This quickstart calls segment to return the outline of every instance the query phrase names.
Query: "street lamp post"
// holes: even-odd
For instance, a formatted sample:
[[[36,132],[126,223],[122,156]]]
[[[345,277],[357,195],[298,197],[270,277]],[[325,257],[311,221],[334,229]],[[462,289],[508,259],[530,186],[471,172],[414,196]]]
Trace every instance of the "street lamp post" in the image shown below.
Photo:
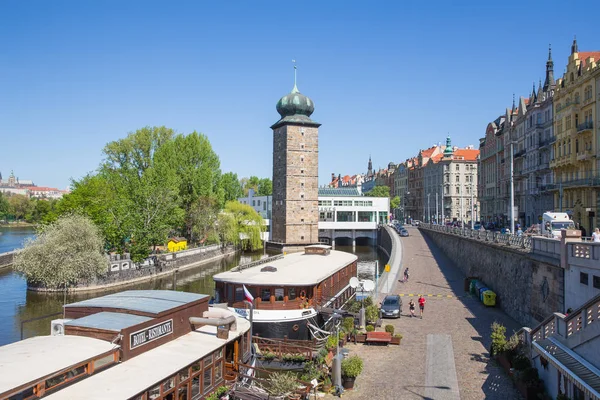
[[[438,193],[436,190],[436,223],[439,224],[440,222],[439,218],[438,203]]]
[[[431,218],[430,211],[431,213],[430,204],[430,194],[432,193],[427,193],[427,215],[428,223],[431,223]]]
[[[510,231],[512,235],[514,232],[514,176],[513,178],[514,173],[514,169],[513,146],[513,142],[511,139],[510,146]]]
[[[471,205],[471,230],[475,229],[474,228],[474,213],[473,194],[473,175],[471,172],[471,191],[470,189],[471,195],[470,201]]]

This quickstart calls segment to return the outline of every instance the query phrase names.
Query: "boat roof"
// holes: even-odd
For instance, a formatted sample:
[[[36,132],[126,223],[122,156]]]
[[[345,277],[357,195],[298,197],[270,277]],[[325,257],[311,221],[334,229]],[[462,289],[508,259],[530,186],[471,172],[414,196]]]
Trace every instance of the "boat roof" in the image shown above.
[[[119,332],[123,329],[145,322],[152,320],[153,318],[129,314],[110,312],[102,312],[93,314],[67,322],[64,326],[70,326],[99,329]]]
[[[345,252],[332,250],[328,255],[315,254],[295,253],[284,255],[284,257],[264,264],[237,271],[230,271],[217,274],[212,277],[216,281],[252,285],[265,285],[298,286],[314,285],[329,277],[334,273],[357,260],[357,256],[353,254]],[[264,271],[261,270],[266,267],[274,267]]]
[[[236,317],[237,331],[229,331],[229,336],[227,340],[216,338],[217,327],[205,325],[181,337],[119,364],[43,398],[57,400],[64,399],[68,400],[75,399],[101,400],[110,399],[125,399],[130,398],[157,384],[198,360],[218,349],[250,329],[250,323],[244,318]]]
[[[109,308],[113,308],[150,313],[159,314],[168,310],[208,297],[207,295],[184,292],[165,290],[130,290],[65,305],[64,308],[86,307]]]
[[[120,347],[106,341],[87,337],[67,335],[63,336],[40,336],[27,339],[0,347],[0,394],[35,381],[113,350]]]

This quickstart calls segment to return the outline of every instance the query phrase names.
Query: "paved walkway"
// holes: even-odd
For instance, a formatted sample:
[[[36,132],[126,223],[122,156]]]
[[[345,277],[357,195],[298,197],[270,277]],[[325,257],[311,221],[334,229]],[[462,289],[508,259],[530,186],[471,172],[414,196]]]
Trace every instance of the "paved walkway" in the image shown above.
[[[410,280],[406,283],[396,281],[393,292],[404,294],[402,318],[395,320],[384,320],[384,324],[392,324],[403,337],[401,345],[384,347],[348,344],[351,354],[357,354],[364,359],[365,369],[356,381],[355,390],[345,392],[343,397],[353,399],[461,399],[465,400],[494,399],[510,400],[520,398],[512,383],[499,366],[488,358],[490,326],[494,320],[504,324],[510,334],[521,327],[499,309],[485,307],[477,300],[464,294],[464,276],[433,244],[423,237],[417,229],[408,227],[410,236],[402,238],[404,254],[402,264],[410,267]],[[428,294],[424,318],[410,318],[408,309],[409,295],[415,296],[421,293]]]

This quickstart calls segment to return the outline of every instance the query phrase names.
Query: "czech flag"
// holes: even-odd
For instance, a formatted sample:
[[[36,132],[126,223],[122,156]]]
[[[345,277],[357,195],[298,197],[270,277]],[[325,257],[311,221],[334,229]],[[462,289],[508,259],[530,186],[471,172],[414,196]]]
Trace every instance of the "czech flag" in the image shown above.
[[[251,303],[253,303],[254,298],[245,286],[244,284],[243,287],[244,292],[245,300]]]

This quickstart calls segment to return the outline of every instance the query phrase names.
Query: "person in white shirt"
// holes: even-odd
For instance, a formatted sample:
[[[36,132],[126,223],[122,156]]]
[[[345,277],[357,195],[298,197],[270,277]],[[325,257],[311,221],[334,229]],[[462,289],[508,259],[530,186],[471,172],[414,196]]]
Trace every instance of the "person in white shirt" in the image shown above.
[[[600,242],[600,229],[598,228],[596,228],[594,232],[592,234],[592,241],[595,242]]]

